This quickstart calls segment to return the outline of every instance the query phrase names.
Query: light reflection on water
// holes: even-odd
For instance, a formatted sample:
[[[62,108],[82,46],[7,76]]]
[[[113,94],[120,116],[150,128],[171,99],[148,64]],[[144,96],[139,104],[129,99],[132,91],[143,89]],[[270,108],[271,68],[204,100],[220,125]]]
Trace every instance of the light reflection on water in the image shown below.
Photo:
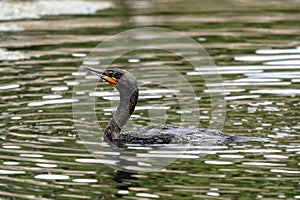
[[[41,106],[53,104],[58,104],[71,103],[79,101],[76,99],[51,99],[53,100],[48,100],[44,101],[34,102],[28,103],[29,108],[30,107]]]
[[[70,178],[69,176],[56,174],[42,174],[41,175],[37,175],[33,178],[39,179],[50,180],[66,180]]]
[[[4,85],[0,86],[0,90],[6,90],[11,89],[18,88],[21,86],[18,84],[13,84],[11,85]]]
[[[266,62],[263,64],[270,65],[300,65],[300,60],[283,60],[281,61],[274,61]]]
[[[1,8],[2,7],[3,11],[0,15],[0,20],[24,19],[32,18],[34,19],[39,18],[46,15],[73,14],[86,14],[93,13],[99,10],[110,8],[113,5],[109,2],[91,2],[79,0],[72,2],[66,0],[47,2],[38,0],[38,1],[29,2],[25,2],[5,1],[0,3]]]
[[[256,50],[256,53],[259,54],[267,54],[265,55],[272,54],[293,54],[300,53],[300,49],[298,46],[297,48],[287,49],[262,49]]]
[[[212,197],[216,199],[238,199],[242,196],[246,199],[276,199],[280,198],[299,199],[297,192],[299,185],[299,162],[296,158],[300,155],[299,134],[299,86],[300,79],[299,46],[292,37],[293,27],[298,27],[289,19],[297,19],[297,12],[281,12],[282,2],[275,13],[257,1],[252,1],[244,8],[249,16],[242,16],[240,9],[234,11],[236,2],[230,1],[218,4],[177,2],[176,6],[170,1],[156,1],[156,5],[149,1],[134,1],[134,5],[139,9],[148,8],[147,15],[138,10],[127,21],[116,16],[111,18],[109,12],[119,12],[122,6],[126,7],[128,3],[117,3],[115,8],[102,15],[103,10],[93,16],[59,16],[48,19],[41,18],[42,25],[37,25],[35,20],[23,20],[1,23],[0,30],[11,30],[10,35],[1,32],[0,53],[1,66],[0,101],[0,136],[1,140],[0,173],[2,196],[9,198],[26,197],[31,199],[44,197],[49,199],[66,198],[107,199],[117,197],[135,199],[141,198],[156,199],[192,198],[205,199]],[[86,76],[86,73],[77,72],[77,68],[98,39],[117,32],[114,28],[104,28],[118,25],[127,26],[135,23],[146,24],[157,23],[163,25],[169,24],[167,20],[171,20],[174,28],[180,30],[194,21],[204,20],[200,28],[188,27],[183,29],[185,33],[194,37],[204,45],[219,65],[218,69],[223,78],[228,101],[227,116],[224,130],[227,134],[266,137],[271,141],[264,143],[229,144],[225,146],[209,147],[197,147],[185,150],[178,148],[176,153],[185,153],[181,158],[165,169],[157,172],[123,175],[118,174],[104,164],[115,165],[118,152],[93,152],[100,156],[96,159],[86,151],[74,128],[71,109],[71,103],[78,100],[72,98],[72,87],[79,84],[73,80],[78,76]],[[182,59],[165,54],[148,52],[142,54],[125,55],[123,59],[116,62],[115,66],[131,65],[156,66],[163,64],[172,65],[190,80],[197,90],[195,100],[199,100],[201,115],[201,126],[206,127],[210,118],[210,103],[207,95],[210,91],[194,79],[202,74],[213,74],[217,72],[208,67],[198,68],[189,71]],[[133,118],[143,124],[147,122],[146,111],[155,109],[166,111],[171,122],[176,124],[178,116],[192,111],[176,109],[166,103],[174,101],[176,106],[176,94],[183,91],[170,91],[166,89],[146,87],[150,82],[140,80],[139,84],[146,84],[145,89],[140,91],[141,101]],[[101,122],[106,123],[111,116],[112,110],[109,100],[118,100],[118,94],[100,83],[97,91],[88,94],[93,97],[102,97],[97,100],[99,108],[106,111],[100,117]],[[272,33],[273,28],[257,28],[249,23],[241,23],[242,17],[248,17],[256,23],[265,22],[266,18],[258,17],[256,10],[264,9],[270,12],[269,23],[278,31],[289,34],[289,38],[271,39],[263,36],[266,30],[268,35],[279,36]],[[169,157],[177,155],[166,152],[153,151],[151,147],[128,146],[128,150],[137,151],[140,158]],[[271,23],[275,18],[285,22],[282,29]],[[94,17],[101,28],[97,30],[90,27]],[[147,161],[137,163],[138,167],[150,167]],[[88,59],[84,65],[98,65],[99,63]],[[243,25],[243,31],[238,30],[230,24]],[[46,31],[62,29],[59,35]],[[69,18],[74,19],[73,24],[76,30],[69,24]],[[180,16],[178,27],[173,21]],[[229,13],[226,18],[218,13]],[[153,74],[144,74],[145,79]],[[104,25],[115,21],[115,25]],[[86,78],[97,79],[95,75]],[[207,154],[203,160],[201,154]],[[124,8],[124,13],[131,9]],[[87,12],[93,13],[96,8]],[[300,9],[295,5],[295,11]],[[222,26],[216,28],[210,25]],[[184,14],[190,10],[194,12]],[[95,138],[94,143],[99,144]],[[203,11],[201,15],[196,14]]]

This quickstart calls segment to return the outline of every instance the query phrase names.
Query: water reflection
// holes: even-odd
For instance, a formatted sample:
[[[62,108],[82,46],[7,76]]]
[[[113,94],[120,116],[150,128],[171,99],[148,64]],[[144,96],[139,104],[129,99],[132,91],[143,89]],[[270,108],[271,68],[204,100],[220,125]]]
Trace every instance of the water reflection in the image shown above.
[[[79,101],[76,99],[52,99],[54,100],[50,100],[44,101],[34,102],[28,103],[29,108],[30,107],[41,106],[54,104],[58,104],[71,103]]]
[[[263,90],[258,90],[250,91],[250,93],[266,94],[270,94],[285,95],[296,95],[300,94],[300,89],[280,89],[282,90],[276,89],[270,89],[266,90],[262,89]]]
[[[9,51],[5,49],[0,48],[0,61],[9,61],[22,60],[27,58],[22,52],[18,51]]]
[[[132,199],[144,198],[153,199],[173,199],[178,198],[213,199],[276,199],[280,198],[299,199],[297,192],[299,185],[299,163],[297,159],[300,154],[299,137],[299,88],[300,72],[299,57],[300,49],[295,41],[298,36],[297,26],[299,15],[299,5],[293,1],[272,3],[257,1],[245,2],[224,1],[193,1],[195,2],[147,1],[114,1],[108,5],[115,5],[112,9],[102,10],[92,16],[54,16],[68,11],[76,5],[70,1],[71,6],[56,6],[66,5],[66,1],[58,1],[42,3],[52,6],[34,9],[39,1],[29,2],[5,1],[0,4],[6,6],[8,2],[12,7],[4,7],[0,27],[1,35],[0,49],[1,73],[0,126],[1,152],[0,156],[1,194],[3,198],[54,199],[60,198],[85,199],[113,198]],[[94,152],[100,156],[96,159],[86,151],[73,126],[71,103],[75,101],[70,94],[74,85],[79,84],[73,80],[78,76],[85,76],[86,73],[77,72],[77,68],[96,43],[124,29],[129,28],[135,24],[161,25],[183,31],[203,44],[219,65],[219,73],[223,76],[226,94],[229,104],[224,132],[234,135],[269,137],[270,141],[266,143],[242,143],[207,148],[187,149],[184,156],[166,168],[156,172],[134,174],[114,171],[103,164],[117,164],[113,156],[121,156],[116,152]],[[195,99],[200,102],[201,126],[206,127],[210,118],[210,102],[207,89],[203,84],[194,81],[195,76],[201,75],[199,70],[187,70],[185,61],[179,57],[159,52],[144,52],[140,55],[132,53],[115,62],[114,66],[142,65],[151,66],[170,65],[188,77],[197,92]],[[141,91],[141,98],[148,106],[140,105],[135,117],[142,126],[147,120],[143,112],[148,109],[166,109],[171,121],[175,123],[178,115],[191,112],[187,110],[179,111],[166,103],[174,100],[174,95],[182,91],[155,90],[148,88]],[[153,157],[174,156],[153,151],[150,147],[128,146],[128,150],[139,151],[139,158],[152,159]],[[98,103],[101,109],[111,108],[109,100],[115,100],[116,93],[100,91],[89,95],[105,99]],[[76,6],[77,13],[94,13],[102,2],[78,1],[84,6]],[[99,116],[101,122],[106,122],[110,117],[112,109]],[[216,73],[209,66],[200,70],[205,74]],[[149,161],[138,162],[136,167],[149,167]],[[9,10],[15,9],[21,5],[20,13],[14,12],[7,14]],[[28,18],[34,15],[40,20],[24,20],[19,18]],[[95,65],[100,63],[86,60],[85,65]],[[18,21],[4,21],[4,18],[14,19],[19,17]],[[204,161],[198,154],[207,154]],[[152,101],[157,101],[158,107],[152,105]],[[258,14],[264,11],[264,17]],[[23,12],[25,8],[31,12]],[[93,138],[94,144],[99,143]],[[153,74],[144,74],[149,77]],[[285,10],[289,6],[293,8]]]
[[[19,84],[13,84],[11,85],[4,85],[0,86],[0,90],[7,90],[17,88],[21,87],[20,86]]]
[[[21,171],[7,170],[0,169],[0,174],[10,175],[15,174],[25,174],[26,172],[25,171]]]
[[[2,163],[4,164],[2,165],[18,165],[21,163],[12,161],[7,161]]]
[[[259,54],[267,54],[265,55],[272,54],[295,54],[300,53],[300,49],[298,46],[297,48],[285,49],[262,49],[256,50],[256,53]]]
[[[283,60],[296,59],[300,58],[300,55],[274,55],[270,56],[266,55],[260,55],[258,56],[245,56],[235,57],[235,60],[239,61],[252,62],[259,62],[273,60]],[[270,63],[277,63],[279,64],[283,61],[277,61],[273,62]],[[264,63],[267,64],[271,62],[269,62]]]
[[[80,0],[73,2],[66,0],[55,1],[49,2],[39,0],[37,1],[30,2],[24,1],[26,2],[18,1],[5,1],[0,3],[0,5],[3,10],[0,15],[0,19],[3,20],[22,19],[31,18],[35,19],[47,15],[73,14],[86,14],[93,13],[99,10],[110,8],[113,5],[109,2],[92,2]]]
[[[95,179],[74,179],[71,181],[81,183],[96,183],[99,181]]]
[[[36,163],[37,166],[47,168],[53,168],[59,166],[57,164],[53,164],[41,163]]]
[[[300,65],[300,60],[283,60],[281,61],[274,61],[266,62],[263,64],[270,65]]]
[[[37,175],[33,178],[39,179],[50,180],[66,180],[70,178],[69,176],[56,174],[39,174],[41,175]]]

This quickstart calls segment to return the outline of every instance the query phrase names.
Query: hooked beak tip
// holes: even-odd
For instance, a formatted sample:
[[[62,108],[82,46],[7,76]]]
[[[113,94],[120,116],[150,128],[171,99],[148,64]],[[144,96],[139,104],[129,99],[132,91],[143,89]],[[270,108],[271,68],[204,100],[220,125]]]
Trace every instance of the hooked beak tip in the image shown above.
[[[100,75],[101,73],[101,75],[105,72],[102,70],[100,70],[89,67],[85,68],[84,71],[87,71],[92,72],[98,75]]]
[[[87,68],[85,68],[84,71],[88,71],[91,72],[96,75],[103,80],[107,82],[114,87],[116,87],[117,82],[115,78],[109,77],[103,73],[106,72],[101,70],[100,70],[89,67]]]

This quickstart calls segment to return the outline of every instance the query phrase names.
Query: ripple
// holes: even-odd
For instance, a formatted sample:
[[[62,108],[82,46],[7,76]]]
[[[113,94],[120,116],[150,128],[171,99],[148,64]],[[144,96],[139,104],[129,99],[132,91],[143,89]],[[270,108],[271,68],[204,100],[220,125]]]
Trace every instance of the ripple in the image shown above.
[[[69,81],[71,82],[66,82],[67,85],[72,86],[79,85],[79,82],[73,81]]]
[[[107,164],[114,165],[118,162],[116,160],[112,160],[98,159],[83,159],[77,158],[79,159],[75,159],[75,162],[84,163],[90,163],[103,164]]]
[[[261,72],[261,70],[271,70],[280,69],[278,70],[287,69],[300,69],[300,66],[290,66],[286,65],[280,66],[273,65],[275,66],[261,65],[238,65],[236,66],[221,66],[217,67],[218,71],[229,71],[228,73],[231,71],[237,71],[241,72],[250,71],[248,70],[253,71],[251,70],[257,71],[257,70]],[[203,67],[201,68],[196,68],[196,72],[198,70],[199,72],[212,71],[217,71],[213,68],[209,67]]]
[[[139,96],[139,99],[159,99],[163,97],[162,95],[143,95]]]
[[[254,73],[261,73],[264,71],[262,70],[243,70],[239,69],[241,70],[229,71],[220,71],[222,70],[218,71],[219,70],[211,71],[202,71],[198,72],[198,71],[191,72],[187,72],[186,74],[192,76],[207,75],[222,74],[226,75],[224,74],[237,74]]]
[[[140,62],[140,59],[135,59],[131,58],[133,59],[128,59],[128,62],[131,63],[136,63]]]
[[[39,179],[48,180],[66,180],[70,178],[70,177],[66,175],[52,174],[39,174],[41,175],[37,175],[33,178]]]
[[[39,154],[20,154],[21,157],[29,157],[40,158],[44,156],[40,154]]]
[[[19,120],[23,118],[19,116],[15,116],[10,118],[13,120]]]
[[[248,113],[255,113],[257,109],[256,107],[248,107],[247,110]]]
[[[6,32],[7,30],[7,32],[12,31],[23,31],[24,29],[24,28],[15,24],[0,24],[0,31]]]
[[[228,154],[224,155],[219,155],[220,158],[226,158],[237,159],[241,159],[245,157],[242,155],[236,155],[232,154],[234,155]]]
[[[298,49],[262,49],[256,50],[256,53],[259,54],[291,54],[300,53],[300,49],[296,48]]]
[[[265,79],[266,78],[277,78],[284,79],[299,78],[300,76],[300,72],[298,71],[295,71],[291,72],[267,72],[256,74],[244,74],[247,76],[252,77]]]
[[[141,153],[137,153],[136,156],[142,158],[174,158],[191,159],[196,159],[200,157],[196,155],[183,155],[185,154],[181,155],[180,153],[176,152],[173,152],[177,154],[173,155],[175,154],[155,154]],[[164,153],[163,151],[162,153]]]
[[[146,90],[143,90],[139,91],[139,94],[149,94],[153,95],[158,94],[175,93],[179,93],[181,91],[179,90],[163,89],[150,89]]]
[[[70,88],[66,86],[58,86],[57,87],[53,87],[52,86],[51,91],[66,91]]]
[[[274,135],[269,134],[268,137],[273,138],[283,138],[296,136],[296,137],[299,135],[294,135],[286,133],[278,132]]]
[[[209,196],[213,196],[217,197],[220,196],[220,193],[214,192],[207,192],[206,194]]]
[[[91,92],[90,91],[89,96],[101,97],[112,96],[116,96],[119,94],[117,92],[113,92],[104,91],[100,92]]]
[[[42,101],[36,102],[32,102],[27,105],[30,107],[41,106],[55,104],[72,103],[77,102],[79,101],[76,99],[55,99],[53,100]]]
[[[3,145],[2,147],[6,149],[20,149],[21,147],[20,146],[10,145]]]
[[[1,1],[0,4],[1,9],[0,16],[0,20],[24,19],[28,19],[29,18],[34,19],[39,18],[46,15],[51,15],[72,14],[89,14],[94,13],[98,10],[106,9],[112,7],[112,3],[101,1],[101,2],[77,0],[76,1],[68,0],[54,0],[50,1],[38,0],[36,1]]]
[[[261,153],[259,154],[264,153],[281,153],[282,151],[283,150],[275,149],[243,149],[245,150],[241,149],[239,150],[229,150],[215,151],[212,152],[216,153]]]
[[[203,162],[207,164],[218,165],[231,165],[235,163],[228,161],[222,161],[212,160],[208,160]]]
[[[300,79],[292,79],[292,82],[295,83],[300,83]]]
[[[259,90],[254,90],[249,92],[252,93],[265,94],[269,94],[284,95],[293,95],[298,94],[296,95],[300,94],[300,89],[263,89]]]
[[[19,162],[11,161],[6,161],[2,163],[5,165],[19,165],[20,163]]]
[[[208,87],[211,86],[209,87],[226,86],[250,86],[248,85],[255,86],[278,86],[291,85],[291,82],[225,82],[221,83],[214,83],[206,84],[204,85]]]
[[[277,149],[249,149],[245,150],[240,150],[240,152],[251,153],[277,153],[282,152],[281,150]]]
[[[176,113],[181,114],[189,114],[193,112],[190,110],[179,110],[177,111],[176,112]]]
[[[121,194],[129,194],[129,191],[127,190],[120,190],[116,193]]]
[[[22,52],[18,51],[8,51],[5,49],[0,48],[0,61],[13,61],[22,60],[27,58]],[[0,9],[3,11],[2,8]],[[1,1],[0,4],[1,6]],[[0,14],[1,13],[2,13],[1,11]],[[0,15],[1,17],[1,14]]]
[[[246,99],[253,99],[258,98],[261,96],[259,95],[242,95],[238,96],[227,96],[226,95],[225,100],[231,100]]]
[[[21,86],[18,84],[13,84],[9,85],[4,85],[0,86],[0,90],[5,90],[18,88]]]
[[[291,59],[295,59],[300,58],[300,55],[273,55],[271,56],[241,56],[235,57],[235,60],[238,61],[255,62],[265,61],[272,60],[278,60]]]
[[[275,155],[271,154],[269,155],[264,155],[265,158],[278,159],[288,159],[289,157],[290,156],[279,155],[273,154]]]
[[[55,99],[62,98],[62,96],[61,95],[57,95],[53,94],[54,95],[46,95],[41,98],[46,99]]]
[[[98,60],[84,60],[83,63],[83,65],[94,66],[101,64],[100,63],[100,61]]]
[[[208,93],[222,93],[224,92],[228,94],[235,92],[244,92],[245,90],[246,89],[238,88],[224,88],[224,90],[222,89],[212,88],[214,89],[208,89],[203,91],[203,92]],[[201,100],[201,97],[199,97],[199,99],[194,98],[196,99],[194,100]]]
[[[271,105],[274,103],[271,101],[265,101],[263,102],[249,103],[248,105],[257,107],[258,106],[262,106]]]
[[[246,83],[253,82],[278,82],[282,80],[277,78],[276,79],[274,78],[265,78],[259,77],[261,78],[244,78],[233,80],[233,82],[248,82]]]
[[[269,171],[276,173],[280,173],[295,174],[300,174],[300,171],[288,170],[276,169],[272,169]]]
[[[274,61],[266,62],[263,64],[268,65],[300,65],[300,60],[284,60],[282,61]]]
[[[53,164],[41,163],[36,163],[37,166],[47,168],[54,168],[58,166],[57,164]]]
[[[207,38],[203,37],[199,37],[196,39],[200,42],[204,42],[208,39]]]
[[[23,171],[10,170],[6,170],[0,169],[0,174],[8,175],[15,174],[24,174],[27,172]]]
[[[280,111],[278,107],[272,106],[268,106],[264,108],[263,107],[263,111],[269,111],[276,112]],[[262,125],[263,125],[263,124],[262,123]]]
[[[262,166],[286,166],[286,164],[275,163],[261,162],[242,162],[242,165],[247,165]]]
[[[65,142],[65,140],[60,139],[46,138],[38,138],[39,141],[51,142],[52,143]]]
[[[72,56],[75,57],[81,57],[79,58],[84,57],[85,57],[88,55],[85,53],[72,53]]]
[[[136,193],[136,196],[140,197],[153,198],[158,198],[161,196],[147,193]]]
[[[116,156],[121,154],[119,152],[115,152],[103,151],[95,151],[92,153],[97,154],[103,155],[107,155]]]
[[[99,181],[95,179],[73,179],[73,182],[84,183],[96,183]]]
[[[85,72],[72,72],[72,76],[84,76],[88,73]]]

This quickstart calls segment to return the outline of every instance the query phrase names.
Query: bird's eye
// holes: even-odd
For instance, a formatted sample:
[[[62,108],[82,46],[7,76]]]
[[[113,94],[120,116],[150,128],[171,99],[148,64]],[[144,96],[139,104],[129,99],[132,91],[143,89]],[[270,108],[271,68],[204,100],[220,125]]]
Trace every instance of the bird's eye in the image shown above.
[[[113,77],[116,75],[114,71],[110,70],[108,71],[107,72],[108,76]]]

